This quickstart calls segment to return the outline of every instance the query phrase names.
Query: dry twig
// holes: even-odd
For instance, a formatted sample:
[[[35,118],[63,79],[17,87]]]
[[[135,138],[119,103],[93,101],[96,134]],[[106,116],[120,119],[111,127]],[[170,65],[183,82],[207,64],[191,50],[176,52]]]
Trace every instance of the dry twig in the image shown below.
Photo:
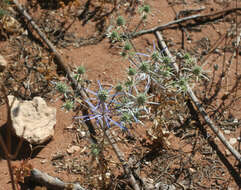
[[[220,11],[213,13],[203,15],[199,14],[194,15],[190,16],[175,20],[165,24],[149,29],[140,31],[135,33],[133,33],[126,35],[130,38],[134,38],[145,34],[153,33],[167,29],[175,29],[179,27],[179,24],[185,23],[189,21],[195,21],[193,24],[187,23],[186,26],[192,26],[199,25],[205,23],[223,18],[228,15],[235,12],[240,11],[241,11],[241,8],[237,7],[238,8],[232,8]],[[182,27],[185,27],[185,25],[182,25]],[[175,25],[177,26],[172,26]]]

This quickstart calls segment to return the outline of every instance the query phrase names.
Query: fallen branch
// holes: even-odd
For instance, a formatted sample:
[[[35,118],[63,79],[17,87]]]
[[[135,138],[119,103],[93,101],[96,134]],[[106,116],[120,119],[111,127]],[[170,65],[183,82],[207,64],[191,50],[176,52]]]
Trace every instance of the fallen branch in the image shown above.
[[[40,171],[37,169],[32,169],[31,171],[31,175],[29,177],[29,181],[30,179],[31,183],[35,183],[39,185],[47,187],[48,189],[63,190],[71,189],[72,190],[86,190],[77,183],[66,183],[57,178],[51,176],[45,173]]]
[[[230,145],[230,144],[226,139],[222,132],[220,131],[218,127],[217,128],[209,117],[207,113],[200,102],[199,101],[189,85],[187,83],[186,88],[187,86],[187,92],[191,99],[194,103],[203,117],[206,122],[221,141],[226,147],[241,164],[241,156],[239,152],[234,148]],[[157,38],[160,43],[161,47],[165,52],[167,56],[174,60],[166,45],[162,36],[159,31],[156,31],[155,34]],[[179,72],[179,70],[178,66],[174,61],[173,66],[177,73]]]
[[[86,99],[87,95],[85,91],[83,89],[78,83],[75,79],[70,68],[63,60],[61,56],[57,51],[53,44],[48,40],[46,36],[35,23],[31,17],[24,9],[19,3],[17,0],[13,0],[13,1],[17,7],[18,11],[24,16],[33,27],[34,29],[39,35],[53,53],[56,59],[56,64],[58,64],[63,70],[66,74],[68,79],[71,83],[72,87],[76,93],[77,92],[79,93],[78,94],[82,99]],[[112,144],[114,141],[110,133],[106,133],[104,134],[108,137],[107,138],[111,144],[113,149],[117,156],[122,162],[123,167],[126,174],[129,178],[129,180],[132,186],[135,190],[140,190],[139,186],[134,177],[128,166],[127,162],[124,162],[124,158],[123,154],[119,149],[116,144]],[[83,114],[87,116],[88,115],[88,111],[87,106],[84,106],[82,112],[83,110]],[[87,124],[94,132],[94,128],[93,126],[89,120]]]
[[[189,21],[196,21],[193,23],[187,23],[186,26],[184,25],[181,26],[184,27],[189,27],[194,26],[217,20],[222,18],[232,13],[237,11],[241,11],[241,8],[230,8],[232,9],[228,9],[220,11],[213,13],[203,15],[199,14],[194,15],[178,19],[170,22],[166,24],[161,25],[150,29],[140,31],[135,33],[131,33],[127,35],[129,39],[130,38],[133,38],[146,34],[154,33],[158,31],[161,31],[167,29],[175,29],[179,27],[179,24],[185,23]],[[172,26],[175,25],[177,26]]]

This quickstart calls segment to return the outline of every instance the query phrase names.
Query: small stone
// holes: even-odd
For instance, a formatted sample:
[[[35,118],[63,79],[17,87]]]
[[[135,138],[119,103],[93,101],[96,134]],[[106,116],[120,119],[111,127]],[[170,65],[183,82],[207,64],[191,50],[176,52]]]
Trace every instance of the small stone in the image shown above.
[[[28,31],[26,30],[24,30],[22,34],[26,36],[28,36]]]
[[[170,185],[162,183],[163,182],[157,182],[159,183],[155,184],[155,189],[169,190],[176,190],[176,187],[174,185]]]
[[[106,175],[107,178],[110,178],[111,174],[112,173],[107,172]]]
[[[145,164],[147,165],[151,162],[146,161],[145,160]]]
[[[47,162],[47,159],[42,160],[41,161],[40,160],[41,164],[43,164]]]
[[[232,133],[231,132],[230,130],[224,130],[224,134],[228,135]]]
[[[83,138],[86,134],[86,132],[85,131],[81,131],[80,133]]]
[[[71,123],[71,125],[66,127],[65,129],[70,130],[74,129],[74,127]]]
[[[189,168],[189,170],[191,173],[195,173],[197,171],[193,168]]]
[[[227,149],[225,149],[225,154],[226,156],[230,156],[231,154],[231,152]]]
[[[68,152],[66,153],[72,154],[76,152],[80,151],[80,147],[75,145],[72,146],[66,150]]]
[[[0,72],[3,72],[7,65],[7,62],[4,57],[0,54]]]
[[[216,48],[214,51],[214,53],[220,54],[220,50]]]
[[[237,143],[237,139],[235,138],[230,138],[229,142],[232,146],[233,145]]]
[[[86,146],[79,152],[82,153],[87,149]]]

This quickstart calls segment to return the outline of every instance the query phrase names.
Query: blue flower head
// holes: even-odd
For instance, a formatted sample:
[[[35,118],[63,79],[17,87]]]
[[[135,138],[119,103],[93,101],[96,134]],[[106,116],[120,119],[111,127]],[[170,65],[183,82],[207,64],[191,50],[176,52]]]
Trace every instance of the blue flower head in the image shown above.
[[[112,88],[108,89],[103,88],[100,82],[98,80],[98,85],[99,87],[96,93],[93,91],[88,89],[85,90],[96,97],[92,98],[91,98],[84,100],[88,105],[90,109],[91,114],[78,117],[77,118],[85,120],[90,120],[95,119],[97,124],[102,127],[106,127],[109,128],[113,125],[115,125],[119,127],[124,130],[126,130],[126,127],[122,124],[112,119],[113,117],[118,115],[117,109],[120,107],[118,102],[114,100],[116,97],[122,93],[118,92],[117,92],[112,95],[110,92],[111,92]]]

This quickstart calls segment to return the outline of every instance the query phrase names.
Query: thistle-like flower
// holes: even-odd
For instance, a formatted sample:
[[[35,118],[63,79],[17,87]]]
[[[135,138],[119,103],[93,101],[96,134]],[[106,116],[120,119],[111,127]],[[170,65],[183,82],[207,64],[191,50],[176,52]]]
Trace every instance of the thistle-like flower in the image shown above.
[[[112,88],[108,89],[103,88],[99,81],[98,80],[98,84],[99,88],[97,92],[92,91],[92,90],[87,89],[85,90],[96,97],[92,98],[91,98],[84,100],[88,105],[90,109],[91,114],[78,117],[75,118],[77,118],[85,120],[90,120],[95,119],[97,124],[98,125],[103,128],[109,128],[113,125],[115,125],[119,127],[124,130],[126,130],[126,127],[122,124],[121,123],[114,120],[112,118],[119,115],[117,111],[118,108],[120,108],[120,103],[114,99],[122,93],[118,91],[116,91],[113,95],[109,92],[111,92]],[[118,86],[118,90],[120,90],[119,88]]]

